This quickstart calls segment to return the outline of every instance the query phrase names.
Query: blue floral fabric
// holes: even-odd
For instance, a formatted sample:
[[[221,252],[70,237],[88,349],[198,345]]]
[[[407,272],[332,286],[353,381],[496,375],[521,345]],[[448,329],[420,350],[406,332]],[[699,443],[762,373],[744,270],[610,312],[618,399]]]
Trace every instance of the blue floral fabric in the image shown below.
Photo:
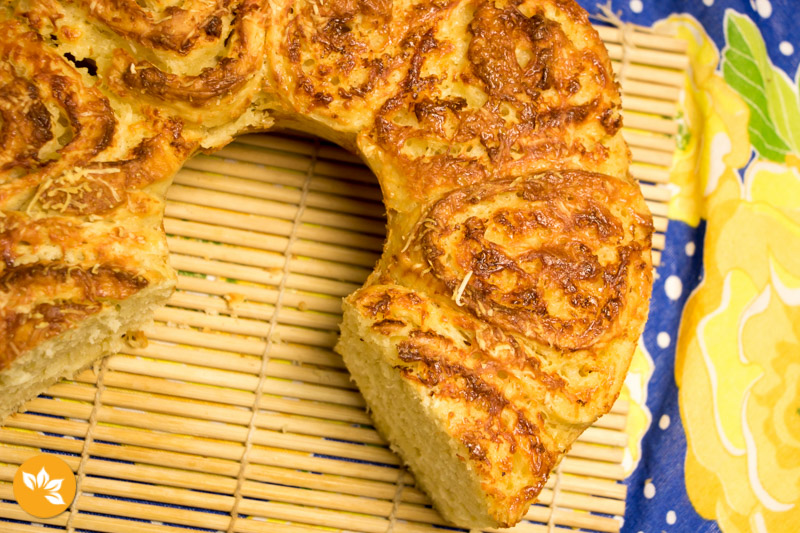
[[[693,531],[800,531],[800,172],[800,69],[800,2],[785,0],[614,0],[610,7],[625,22],[668,29],[687,42],[691,62],[679,108],[681,132],[670,178],[674,194],[670,204],[666,249],[656,276],[650,314],[641,349],[649,367],[641,409],[647,414],[636,458],[626,482],[629,490],[623,532]],[[599,13],[596,3],[580,0],[589,13]]]

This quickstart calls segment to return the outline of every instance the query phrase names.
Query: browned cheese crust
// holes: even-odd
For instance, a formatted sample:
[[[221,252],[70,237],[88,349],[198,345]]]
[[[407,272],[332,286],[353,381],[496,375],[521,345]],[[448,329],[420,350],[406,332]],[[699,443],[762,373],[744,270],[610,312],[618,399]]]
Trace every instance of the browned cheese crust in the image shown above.
[[[127,131],[119,131],[119,116],[107,95],[98,86],[92,86],[78,70],[39,35],[20,22],[9,18],[0,22],[0,31],[6,36],[0,45],[0,138],[4,139],[0,151],[0,332],[0,371],[40,344],[82,324],[84,320],[154,284],[168,282],[174,275],[166,264],[166,246],[161,220],[163,213],[163,191],[178,168],[195,149],[198,140],[184,137],[182,121],[153,109],[135,121],[124,124]]]
[[[584,429],[613,406],[647,314],[652,279],[650,251],[651,218],[637,186],[632,181],[584,171],[550,171],[523,178],[508,178],[457,189],[432,204],[423,214],[403,250],[386,258],[372,279],[372,285],[355,293],[347,301],[377,337],[388,341],[397,352],[397,359],[390,361],[405,377],[418,383],[420,397],[434,397],[440,400],[431,410],[465,448],[472,468],[480,472],[481,484],[498,525],[516,524],[542,488],[551,469]]]
[[[165,192],[175,172],[193,152],[224,146],[236,133],[267,129],[274,124],[319,134],[358,152],[379,177],[388,214],[388,239],[383,256],[366,285],[344,303],[370,332],[370,343],[390,347],[384,358],[421,397],[432,398],[431,414],[460,446],[459,458],[478,474],[494,526],[516,523],[544,485],[548,474],[580,433],[614,403],[645,320],[652,279],[650,254],[651,218],[637,185],[628,175],[629,153],[621,134],[620,96],[606,51],[583,10],[571,0],[145,0],[11,0],[0,9],[0,319],[0,371],[44,342],[81,327],[88,318],[172,277],[162,225]]]

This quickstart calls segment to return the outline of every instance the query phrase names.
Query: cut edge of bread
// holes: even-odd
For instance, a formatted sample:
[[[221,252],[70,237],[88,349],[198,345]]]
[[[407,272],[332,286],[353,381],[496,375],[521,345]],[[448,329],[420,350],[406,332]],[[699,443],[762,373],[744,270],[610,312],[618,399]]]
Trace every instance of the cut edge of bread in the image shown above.
[[[411,381],[404,379],[400,371],[392,366],[384,355],[393,349],[388,338],[375,335],[361,318],[357,310],[345,300],[340,340],[335,349],[342,357],[354,380],[369,406],[372,419],[380,434],[393,443],[392,448],[412,471],[420,488],[430,495],[437,509],[445,519],[456,525],[469,528],[502,527],[490,512],[490,504],[482,488],[479,476],[464,458],[469,456],[468,450],[448,433],[438,419],[440,415],[430,408],[430,400]]]
[[[37,395],[62,378],[70,378],[102,357],[116,353],[124,347],[124,334],[142,328],[152,321],[154,310],[165,303],[175,288],[175,280],[167,279],[157,284],[153,284],[121,302],[105,304],[102,310],[83,321],[78,327],[70,329],[40,344],[12,362],[10,366],[0,373],[0,388],[4,393],[0,401],[0,423],[12,413],[24,407],[24,403]]]

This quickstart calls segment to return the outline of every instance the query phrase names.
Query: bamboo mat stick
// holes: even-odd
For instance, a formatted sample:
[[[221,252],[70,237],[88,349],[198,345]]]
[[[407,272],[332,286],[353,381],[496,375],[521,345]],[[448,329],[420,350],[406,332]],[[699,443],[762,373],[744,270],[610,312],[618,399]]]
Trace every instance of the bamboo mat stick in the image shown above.
[[[388,520],[382,518],[372,517],[351,513],[341,513],[320,509],[309,509],[298,505],[273,502],[256,502],[250,499],[242,499],[240,506],[240,513],[269,518],[336,528],[344,528],[371,533],[384,533],[388,525]]]
[[[175,176],[174,183],[185,186],[222,192],[288,204],[294,206],[299,202],[301,193],[299,190],[257,181],[195,171],[188,169],[182,169]],[[379,219],[383,218],[383,205],[376,203],[351,199],[337,195],[309,192],[306,198],[307,206],[345,213],[357,213],[362,217],[369,217]]]
[[[77,500],[77,510],[131,518],[138,518],[145,516],[152,520],[189,527],[202,527],[214,529],[226,529],[229,518],[215,513],[191,510],[174,507],[166,507],[88,495],[84,493]]]
[[[263,482],[284,485],[291,485],[307,489],[315,489],[359,496],[369,496],[374,498],[386,500],[391,502],[395,497],[396,487],[394,482],[384,482],[336,475],[304,472],[276,466],[249,465],[247,472],[248,484],[255,482]],[[423,505],[430,505],[430,500],[421,492],[412,486],[406,486],[401,495],[401,501]],[[413,478],[409,481],[413,485]]]
[[[591,529],[597,531],[618,531],[619,523],[613,519],[565,509],[560,507],[555,510],[557,514],[556,523],[563,526]],[[402,506],[402,513],[398,509],[398,517],[403,519],[445,526],[449,524],[440,517],[433,509],[425,508],[411,508],[407,506]],[[546,524],[550,517],[550,509],[545,507],[536,505],[532,506],[525,518]],[[521,524],[520,528],[524,530],[528,524]]]
[[[281,273],[273,268],[268,269],[204,259],[183,254],[173,253],[170,257],[170,262],[174,269],[202,274],[263,284],[277,286]],[[352,283],[336,281],[307,275],[290,273],[287,282],[288,288],[315,293],[343,297],[355,291],[360,285]]]
[[[676,102],[680,99],[681,89],[679,86],[670,86],[657,83],[627,79],[622,86],[622,94],[624,99],[626,95],[632,95],[667,100],[672,102]]]
[[[278,167],[262,165],[210,156],[199,155],[187,161],[184,168],[192,170],[211,173],[225,177],[236,177],[271,184],[283,185],[302,189],[306,176],[306,171],[293,171]],[[332,178],[316,176],[309,181],[309,190],[319,193],[336,195],[354,198],[374,203],[382,203],[382,197],[377,180],[373,175],[371,181],[366,183],[359,179],[356,183],[344,181],[344,177]],[[353,168],[360,173],[364,170],[363,164]],[[304,162],[306,166],[310,161],[304,158]]]
[[[674,95],[680,95],[680,89],[677,87],[655,83],[633,80],[625,80],[621,87],[621,94],[623,102],[630,98],[641,98],[663,105],[673,103],[678,99],[673,98]]]
[[[209,382],[219,387],[230,387],[233,392],[243,392],[233,389],[245,389],[246,394],[251,394],[251,385],[255,384],[254,375],[186,365],[177,365],[164,362],[148,361],[133,357],[127,357],[120,355],[114,359],[113,370],[139,378],[146,375],[156,378],[174,380],[182,375],[183,382]],[[349,375],[343,372],[334,372],[311,367],[298,366],[277,362],[270,364],[267,371],[269,377],[340,389],[343,395],[356,389],[349,379]],[[209,401],[215,401],[212,391],[208,391],[209,397],[198,398]],[[337,412],[345,413],[345,407],[339,406]],[[351,414],[348,418],[357,418],[362,421],[362,417]],[[307,413],[312,407],[303,407]]]
[[[653,251],[652,252],[652,258],[653,264],[656,268],[657,267],[661,264],[661,254],[659,251],[655,250]]]
[[[216,279],[200,278],[188,275],[178,275],[177,290],[217,296],[227,300],[233,310],[237,309],[238,302],[245,303],[258,303],[274,305],[277,300],[277,290],[254,285],[241,283],[234,284]],[[341,316],[341,298],[324,295],[306,294],[300,294],[290,291],[285,291],[283,298],[282,305],[288,311],[297,310],[314,316],[327,315]]]
[[[670,35],[659,34],[651,31],[642,31],[636,28],[635,31],[629,31],[625,37],[631,41],[634,46],[642,48],[648,48],[665,51],[666,52],[685,53],[687,48],[687,43]],[[592,25],[598,32],[602,40],[606,43],[620,43],[624,42],[623,35],[624,30],[615,26],[610,26],[599,24]]]
[[[631,79],[642,81],[652,82],[656,81],[664,85],[678,87],[682,87],[684,83],[684,72],[678,70],[666,69],[656,66],[650,66],[639,64],[630,64],[625,67],[624,78],[620,81],[623,86],[626,80]],[[612,65],[614,72],[620,72],[623,64],[617,60],[612,60]]]
[[[233,373],[220,371],[213,372],[208,369],[195,371],[184,365],[157,364],[153,363],[139,366],[132,363],[136,359],[119,356],[115,356],[109,360],[110,369],[114,370],[164,379],[183,380],[191,381],[224,387],[239,388],[247,376],[237,375]],[[269,389],[271,394],[297,397],[296,398],[354,406],[363,406],[363,401],[355,391],[309,383],[294,382],[282,377],[275,378],[270,377],[269,385],[275,388]],[[279,372],[273,368],[273,372]]]
[[[625,501],[569,492],[560,490],[558,498],[558,506],[561,507],[583,511],[597,512],[606,514],[621,515],[625,515]],[[550,506],[553,502],[554,492],[550,489],[544,489],[537,498],[537,502],[543,505]]]
[[[646,200],[655,200],[653,201],[664,203],[668,201],[670,197],[670,190],[664,187],[651,185],[644,183],[640,183],[640,187]]]
[[[184,219],[216,226],[248,230],[257,229],[273,235],[288,237],[292,230],[292,222],[274,217],[239,212],[200,205],[177,202],[169,202],[166,206],[166,217],[173,219]],[[359,251],[365,250],[377,254],[382,250],[384,238],[373,235],[368,235],[350,230],[315,225],[301,224],[296,231],[300,241],[295,241],[295,245],[305,241],[326,243],[330,245],[346,246],[348,250]]]
[[[197,294],[184,291],[175,291],[165,305],[201,311],[210,314],[224,314],[244,318],[262,320],[270,320],[275,312],[274,305],[255,303],[232,303],[221,297]],[[288,325],[307,327],[324,330],[338,331],[338,325],[342,319],[335,315],[316,313],[310,313],[289,308],[280,310],[281,322]]]
[[[254,164],[243,161],[224,158],[217,155],[209,155],[199,154],[186,162],[181,170],[190,171],[188,175],[210,173],[215,178],[225,177],[238,178],[274,185],[288,186],[290,191],[302,188],[311,159],[306,157],[296,157],[289,154],[279,153],[274,155],[275,163],[270,165]],[[280,165],[280,158],[299,161],[296,169],[291,166]]]
[[[255,147],[234,143],[216,152],[214,156],[268,166],[272,166],[306,172],[310,163],[311,159],[307,157],[298,157],[290,153],[272,152]],[[319,176],[325,176],[371,184],[375,182],[375,177],[365,166],[333,162],[318,159],[314,167],[314,175]]]
[[[262,321],[243,318],[236,318],[219,315],[214,315],[171,307],[163,307],[156,310],[154,314],[155,320],[188,325],[193,327],[240,335],[249,335],[257,337],[264,337],[269,330]],[[286,342],[297,342],[313,346],[332,348],[338,339],[338,334],[334,332],[285,325],[281,324],[273,332],[273,340],[278,340]]]
[[[282,269],[286,259],[283,254],[210,242],[204,242],[177,237],[168,237],[167,242],[172,253],[190,255],[207,259],[222,260],[226,262],[258,267],[266,269]],[[361,284],[367,277],[372,270],[359,266],[355,266],[327,260],[310,258],[294,258],[291,272],[301,275],[313,276],[319,278],[342,280]]]
[[[627,425],[627,416],[613,413],[608,413],[597,420],[593,426],[601,428],[612,429],[619,431],[624,432]]]
[[[156,360],[152,361],[142,361],[137,358],[114,357],[114,370],[124,367],[140,372],[147,368],[154,367],[166,369],[173,369],[179,366],[168,363],[187,363],[192,366],[181,367],[191,373],[183,375],[185,380],[206,376],[220,386],[247,390],[251,393],[256,381],[246,381],[259,373],[259,368],[256,364],[260,362],[258,357],[253,357],[232,351],[171,345],[154,342],[144,348],[132,349],[122,352]],[[314,376],[347,376],[346,372],[331,372],[327,369],[302,365],[300,361],[283,359],[276,357],[274,363],[268,367],[268,373],[273,376],[302,381],[310,380],[315,381],[325,380],[334,378]],[[332,359],[339,363],[335,370],[344,370],[340,355],[328,351]],[[168,370],[162,378],[173,380],[165,376],[174,376]],[[354,389],[353,385],[348,385],[343,388]],[[89,373],[88,379],[93,379],[94,375]],[[337,378],[336,382],[342,381]]]
[[[235,523],[234,532],[239,533],[331,533],[332,529],[300,525],[281,521],[267,521],[266,519],[258,517],[254,518],[243,518],[240,516]]]
[[[220,403],[244,407],[253,405],[253,393],[249,392],[182,382],[177,382],[120,372],[110,373],[108,387],[130,388],[133,383],[139,385],[135,390],[157,394],[168,394],[172,388],[174,397],[209,401],[213,400]],[[326,403],[304,400],[277,398],[270,396],[262,396],[259,406],[260,409],[355,424],[370,425],[371,420],[364,410]],[[74,387],[74,384],[56,384],[48,390],[48,394],[57,397],[70,397],[83,400],[84,392],[78,392],[74,389],[64,389],[60,387]],[[600,448],[611,450],[615,448]]]
[[[275,217],[287,220],[294,220],[297,207],[285,203],[251,197],[247,197],[222,191],[203,189],[175,184],[168,189],[167,196],[168,200],[219,208],[246,213]],[[302,222],[363,233],[383,237],[385,233],[383,224],[376,224],[376,220],[311,207],[307,207],[303,214]]]
[[[673,153],[636,146],[631,146],[632,162],[657,165],[669,168],[672,165]]]
[[[633,131],[625,131],[623,135],[627,143],[632,146],[652,149],[672,154],[676,148],[676,140],[673,136],[669,136],[658,134],[649,134]]]
[[[223,407],[177,400],[169,400],[133,393],[127,393],[119,391],[110,391],[106,403],[112,407],[124,407],[188,418],[201,417],[206,420],[245,425],[248,420],[241,410],[229,407]],[[374,429],[354,427],[336,422],[301,418],[278,414],[259,413],[256,418],[256,426],[274,431],[295,433],[302,435],[333,438],[351,442],[386,446],[385,442]]]
[[[354,391],[305,383],[292,382],[284,378],[269,378],[270,394],[278,395],[313,401],[358,407],[363,406],[363,399]],[[145,376],[155,377],[178,380],[183,379],[180,374],[181,368],[175,364],[175,369],[170,372],[163,368],[152,368],[148,365]],[[218,386],[231,386],[214,383],[203,371],[202,376],[195,377],[194,382]],[[126,365],[119,365],[125,369]]]
[[[678,126],[676,122],[669,118],[642,113],[638,113],[630,111],[626,111],[623,117],[624,131],[629,129],[642,130],[662,134],[673,135],[678,133]]]
[[[108,361],[112,370],[134,374],[144,374],[165,379],[178,379],[182,374],[185,381],[202,380],[209,381],[221,387],[228,387],[252,391],[257,382],[256,375],[185,364],[178,365],[165,361],[149,361],[136,357],[117,355]],[[354,392],[355,388],[346,372],[331,371],[312,367],[289,364],[280,361],[276,361],[268,366],[267,373],[269,377],[339,388]]]
[[[177,328],[156,324],[144,329],[148,338],[167,342],[236,353],[260,356],[259,349],[263,349],[265,342],[260,339],[237,337],[215,333],[208,333],[189,329]],[[273,357],[279,359],[293,360],[331,366],[332,362],[341,361],[341,357],[331,351],[320,348],[295,344],[286,344],[278,343],[273,348]],[[363,401],[358,401],[354,405],[364,406]]]
[[[9,522],[3,524],[7,533],[42,533],[42,526],[35,526],[31,524],[26,524],[15,522]],[[5,517],[4,509],[0,506],[0,513]],[[20,509],[19,514],[23,516],[27,514]],[[11,516],[7,517],[11,519]]]
[[[630,95],[623,98],[623,107],[626,112],[632,111],[658,115],[671,119],[677,115],[677,104],[673,102],[664,101]],[[626,121],[627,112],[622,121]]]
[[[611,408],[610,413],[618,413],[627,415],[629,412],[630,406],[629,402],[621,399],[618,399]]]
[[[627,493],[627,488],[625,484],[616,483],[606,479],[586,476],[575,476],[562,473],[561,480],[561,486],[562,490],[576,492],[610,498],[616,499],[625,500]],[[555,482],[554,478],[550,478],[546,486],[551,489],[555,487]]]
[[[632,63],[636,63],[648,65],[657,65],[665,69],[686,70],[689,65],[689,59],[687,55],[682,53],[675,53],[650,48],[630,47],[627,51],[623,51],[623,45],[614,43],[605,43],[611,60],[622,60],[623,55],[627,55],[628,60]]]
[[[274,252],[283,252],[288,242],[287,237],[271,235],[259,232],[234,229],[217,225],[179,220],[166,216],[164,223],[167,233],[186,237],[190,237],[227,244],[241,246]],[[299,256],[305,256],[331,262],[337,262],[371,268],[375,265],[378,255],[374,252],[367,252],[345,247],[304,240],[299,240],[293,246],[293,252]],[[271,229],[267,225],[264,229]]]
[[[651,165],[633,162],[630,167],[631,172],[638,180],[647,181],[665,184],[669,184],[669,170],[664,168]]]
[[[193,529],[122,519],[96,515],[84,515],[78,514],[73,521],[73,526],[79,530],[85,530],[98,531],[106,533],[197,533],[197,529]],[[25,512],[16,504],[0,502],[0,516],[7,517],[13,520],[28,521],[32,520],[36,523],[65,527],[68,515],[62,514],[52,519],[35,518]],[[22,524],[8,523],[4,522],[2,526],[12,528],[23,528]],[[34,527],[35,533],[42,533],[43,527]],[[7,531],[31,531],[28,529],[10,529]]]
[[[654,216],[653,219],[654,227],[655,231],[664,233],[667,229],[668,224],[668,220],[666,217]]]
[[[668,207],[665,203],[654,201],[646,201],[646,203],[651,212],[654,216],[658,216],[667,217],[667,211]]]
[[[294,139],[286,135],[277,136],[273,135],[250,134],[237,137],[237,142],[243,144],[280,151],[296,153],[308,156],[312,156],[314,149],[314,145],[305,140]],[[318,149],[318,159],[325,160],[331,160],[356,164],[361,164],[361,159],[357,156],[338,146],[329,144],[321,143]]]
[[[380,517],[388,517],[392,507],[391,501],[383,501],[360,496],[354,496],[314,490],[308,490],[249,481],[243,485],[243,494],[248,497],[304,505],[311,505],[326,509],[353,512]],[[229,512],[233,503],[233,496],[169,487],[145,485],[123,481],[92,477],[87,479],[87,491],[90,492],[135,499]]]

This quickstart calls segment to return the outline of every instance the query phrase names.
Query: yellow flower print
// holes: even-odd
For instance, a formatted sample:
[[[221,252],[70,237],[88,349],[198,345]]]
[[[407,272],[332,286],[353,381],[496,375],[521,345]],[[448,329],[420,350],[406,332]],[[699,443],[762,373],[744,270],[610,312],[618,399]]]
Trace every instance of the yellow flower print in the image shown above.
[[[676,152],[670,179],[676,190],[669,204],[669,217],[696,226],[702,218],[706,218],[705,200],[716,188],[722,175],[744,166],[749,159],[751,151],[748,130],[749,109],[739,95],[729,87],[717,72],[720,59],[719,51],[698,22],[690,15],[674,15],[656,25],[656,29],[672,32],[689,43],[687,52],[691,59],[691,69],[687,77],[680,106],[685,129],[691,133],[687,135]]]
[[[654,364],[652,358],[644,346],[644,341],[640,341],[632,359],[624,385],[620,394],[620,400],[628,402],[629,406],[628,418],[626,431],[628,436],[628,445],[624,453],[623,464],[627,476],[635,470],[641,457],[641,441],[651,424],[652,414],[646,404],[649,382],[654,370]]]
[[[677,346],[676,372],[682,421],[687,435],[686,484],[690,500],[703,517],[717,520],[724,531],[800,530],[800,381],[800,254],[800,187],[800,173],[786,165],[760,161],[751,164],[746,174],[743,198],[722,200],[710,204],[704,256],[705,278],[686,303]],[[738,188],[723,179],[717,194],[730,198]]]

